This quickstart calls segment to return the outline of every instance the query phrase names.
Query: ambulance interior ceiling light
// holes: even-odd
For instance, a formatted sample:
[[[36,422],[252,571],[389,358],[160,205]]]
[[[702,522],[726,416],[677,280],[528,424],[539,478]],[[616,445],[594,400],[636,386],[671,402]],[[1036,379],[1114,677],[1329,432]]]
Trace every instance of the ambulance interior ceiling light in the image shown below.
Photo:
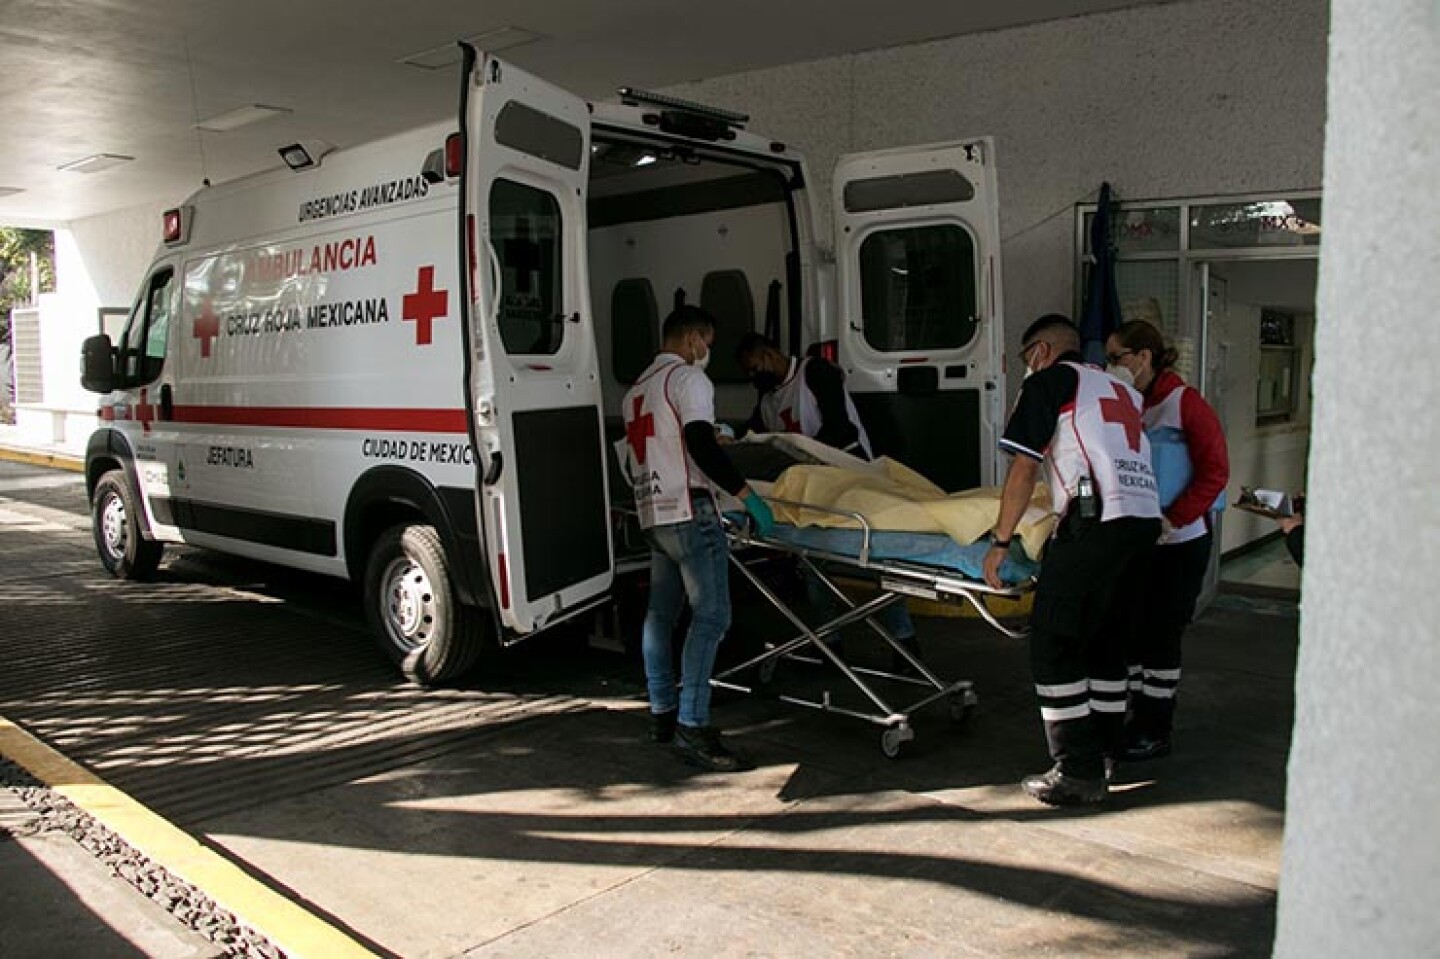
[[[544,35],[520,27],[508,25],[399,58],[399,63],[427,71],[439,70],[459,63],[461,58],[460,42],[465,42],[479,51],[494,53],[544,39]]]
[[[134,158],[130,156],[100,153],[92,155],[57,167],[59,171],[83,173],[89,174],[99,172],[127,162],[132,162]]]
[[[277,116],[290,114],[294,112],[288,108],[251,104],[199,121],[194,125],[195,129],[210,132],[226,132]]]

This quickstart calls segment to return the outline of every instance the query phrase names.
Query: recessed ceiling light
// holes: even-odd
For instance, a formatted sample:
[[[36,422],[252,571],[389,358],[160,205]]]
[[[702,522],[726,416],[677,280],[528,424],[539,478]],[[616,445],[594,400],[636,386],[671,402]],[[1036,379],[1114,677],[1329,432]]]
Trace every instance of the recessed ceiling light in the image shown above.
[[[224,132],[268,119],[272,117],[292,113],[291,109],[255,104],[238,108],[196,123],[195,129],[211,132]]]
[[[464,41],[479,50],[490,53],[494,53],[543,39],[544,35],[514,26],[505,26],[500,28],[465,38]],[[460,62],[461,54],[458,42],[452,42],[401,58],[396,62],[426,70],[437,70]]]
[[[124,163],[133,161],[134,157],[101,153],[62,165],[56,169],[62,171],[84,173],[95,173]]]
[[[0,198],[11,196],[24,192],[23,188],[0,187]]]

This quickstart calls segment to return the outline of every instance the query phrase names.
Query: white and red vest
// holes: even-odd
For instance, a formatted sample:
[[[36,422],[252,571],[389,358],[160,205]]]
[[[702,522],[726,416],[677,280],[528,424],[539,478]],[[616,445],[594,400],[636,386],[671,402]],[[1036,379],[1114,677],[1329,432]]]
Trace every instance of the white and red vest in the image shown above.
[[[761,398],[759,406],[763,425],[768,432],[800,433],[813,439],[824,425],[818,402],[805,380],[805,370],[811,359],[798,360],[792,357],[788,376],[777,388]],[[857,431],[859,446],[867,460],[873,456],[867,435],[850,395],[845,391],[845,404],[847,416]],[[855,453],[854,449],[844,451]]]
[[[1141,394],[1101,371],[1078,363],[1066,363],[1079,375],[1075,398],[1061,410],[1057,428],[1044,461],[1055,513],[1063,517],[1084,476],[1090,476],[1100,505],[1100,520],[1109,521],[1124,517],[1159,518],[1161,514],[1148,441],[1145,437]]]
[[[704,372],[671,353],[660,353],[621,400],[626,436],[614,444],[622,469],[631,483],[641,526],[646,529],[692,520],[691,488],[701,489],[713,496],[715,492],[705,475],[690,458],[683,436],[684,427],[676,398],[684,391],[698,391],[713,411],[713,385]]]

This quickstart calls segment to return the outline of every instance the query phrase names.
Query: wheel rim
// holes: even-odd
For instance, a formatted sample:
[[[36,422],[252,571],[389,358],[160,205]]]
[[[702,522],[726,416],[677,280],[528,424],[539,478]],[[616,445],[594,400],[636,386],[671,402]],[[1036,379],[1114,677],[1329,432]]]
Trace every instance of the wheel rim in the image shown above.
[[[120,496],[110,493],[102,501],[99,515],[102,547],[112,561],[118,561],[124,558],[127,541],[127,520],[125,506]]]
[[[385,626],[393,642],[406,652],[422,648],[430,641],[436,621],[436,605],[434,592],[427,574],[420,565],[407,557],[402,557],[389,562],[382,577],[380,595]]]

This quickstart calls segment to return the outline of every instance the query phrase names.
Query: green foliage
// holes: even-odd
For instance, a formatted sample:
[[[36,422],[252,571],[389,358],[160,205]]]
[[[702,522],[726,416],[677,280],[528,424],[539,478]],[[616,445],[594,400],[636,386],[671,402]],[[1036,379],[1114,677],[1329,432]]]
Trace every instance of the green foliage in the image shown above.
[[[37,293],[54,291],[54,234],[50,231],[10,228],[0,228],[0,312],[7,316],[11,308],[33,304]],[[39,275],[39,290],[32,290],[32,253]]]
[[[10,360],[10,310],[31,305],[39,293],[55,290],[54,265],[54,234],[50,231],[10,228],[0,228],[0,364],[8,365]],[[0,422],[12,422],[11,407],[13,384],[8,384],[9,389],[0,390]],[[31,290],[38,273],[38,290]]]

